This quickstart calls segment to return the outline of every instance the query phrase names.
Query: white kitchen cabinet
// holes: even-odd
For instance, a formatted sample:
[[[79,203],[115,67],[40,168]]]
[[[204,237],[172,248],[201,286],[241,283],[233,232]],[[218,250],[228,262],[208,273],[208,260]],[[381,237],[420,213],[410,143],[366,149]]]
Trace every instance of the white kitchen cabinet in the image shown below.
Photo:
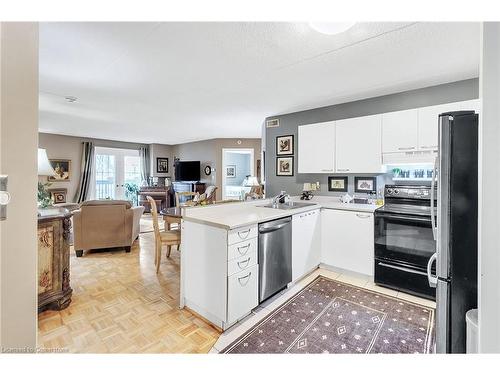
[[[258,265],[255,265],[248,269],[228,277],[228,319],[229,324],[233,323],[250,312],[254,308],[258,305]]]
[[[335,121],[303,125],[298,127],[298,173],[333,173],[335,166]]]
[[[382,152],[386,153],[395,152],[404,152],[417,150],[418,136],[418,110],[415,109],[408,110],[386,113],[382,114]]]
[[[381,139],[382,133],[382,115],[369,116],[340,120],[336,121],[335,151],[336,149],[336,173],[380,173],[382,169]]]
[[[448,103],[448,104],[419,108],[418,111],[418,151],[424,151],[437,150],[438,146],[438,118],[441,113],[460,110],[459,103]]]
[[[374,275],[374,219],[372,213],[341,210],[325,209],[321,211],[322,241],[322,263],[327,265],[368,275]]]
[[[310,211],[293,215],[292,220],[292,281],[295,281],[304,276],[319,265],[321,260],[321,220],[320,209]]]

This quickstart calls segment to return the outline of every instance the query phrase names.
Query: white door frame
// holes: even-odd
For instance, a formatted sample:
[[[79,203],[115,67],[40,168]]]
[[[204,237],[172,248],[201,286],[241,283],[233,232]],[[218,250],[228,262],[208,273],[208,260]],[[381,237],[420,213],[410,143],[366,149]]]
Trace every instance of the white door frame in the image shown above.
[[[249,153],[250,155],[251,174],[253,177],[255,168],[254,161],[254,149],[252,148],[222,148],[222,185],[221,183],[222,191],[222,200],[224,200],[226,195],[226,175],[225,170],[226,160],[226,153],[234,152],[241,153]]]

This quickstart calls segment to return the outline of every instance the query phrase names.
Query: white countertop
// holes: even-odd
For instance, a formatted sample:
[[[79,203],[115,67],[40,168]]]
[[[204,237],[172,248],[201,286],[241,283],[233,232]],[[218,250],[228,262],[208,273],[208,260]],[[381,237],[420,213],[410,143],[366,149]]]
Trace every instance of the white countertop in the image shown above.
[[[183,220],[190,221],[230,229],[264,222],[320,208],[328,209],[345,210],[361,212],[369,212],[373,213],[375,209],[381,206],[369,204],[341,203],[338,197],[324,196],[316,196],[308,201],[301,201],[315,204],[310,206],[288,210],[262,207],[272,201],[270,199],[215,205],[187,208],[183,214]],[[300,201],[298,197],[293,197],[292,201]]]

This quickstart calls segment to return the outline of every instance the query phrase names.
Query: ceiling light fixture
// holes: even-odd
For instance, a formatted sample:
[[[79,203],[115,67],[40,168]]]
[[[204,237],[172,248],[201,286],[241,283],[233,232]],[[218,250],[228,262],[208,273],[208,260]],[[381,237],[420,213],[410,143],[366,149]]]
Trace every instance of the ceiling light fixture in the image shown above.
[[[76,102],[78,98],[73,96],[66,96],[65,99],[68,103],[72,103]]]
[[[356,22],[310,22],[309,25],[311,28],[320,33],[328,35],[335,35],[346,31],[356,24]]]

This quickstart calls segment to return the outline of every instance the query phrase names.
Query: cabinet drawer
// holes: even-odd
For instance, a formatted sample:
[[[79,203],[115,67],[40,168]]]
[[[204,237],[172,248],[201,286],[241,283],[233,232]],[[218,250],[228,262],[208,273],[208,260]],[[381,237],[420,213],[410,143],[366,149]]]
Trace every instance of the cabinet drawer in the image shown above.
[[[231,245],[242,241],[249,240],[256,237],[258,232],[257,225],[251,225],[253,226],[244,227],[235,229],[228,232],[228,244]]]
[[[236,273],[241,272],[248,269],[257,264],[257,253],[256,248],[249,250],[247,254],[233,259],[228,261],[228,277]]]
[[[251,266],[251,268],[228,277],[228,315],[227,319],[228,323],[232,323],[236,321],[251,312],[251,310],[258,305],[258,265]]]
[[[247,255],[251,253],[252,251],[256,251],[257,249],[257,238],[255,237],[246,241],[242,241],[229,246],[228,249],[228,261],[232,260],[232,259]]]

